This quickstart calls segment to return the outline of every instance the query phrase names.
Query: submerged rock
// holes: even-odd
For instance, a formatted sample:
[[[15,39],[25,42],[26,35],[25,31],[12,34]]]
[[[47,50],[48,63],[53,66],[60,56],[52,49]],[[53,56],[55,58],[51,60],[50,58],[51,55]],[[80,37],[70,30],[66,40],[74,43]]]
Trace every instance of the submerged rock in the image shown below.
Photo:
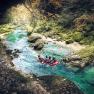
[[[11,50],[7,48],[5,50],[6,55],[12,59],[16,58],[20,55],[18,54],[21,53],[18,49]]]
[[[4,41],[1,41],[0,44],[0,57],[5,64],[8,64],[12,66],[13,68],[14,66],[14,65],[12,61],[12,59],[17,58],[19,55],[20,51],[17,49],[12,50],[7,48],[7,46]]]

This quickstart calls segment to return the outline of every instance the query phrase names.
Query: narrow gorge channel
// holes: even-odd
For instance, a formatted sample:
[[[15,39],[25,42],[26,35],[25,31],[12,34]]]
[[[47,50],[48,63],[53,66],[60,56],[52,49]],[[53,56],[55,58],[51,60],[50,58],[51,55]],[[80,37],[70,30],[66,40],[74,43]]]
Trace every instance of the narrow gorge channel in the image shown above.
[[[14,31],[9,33],[6,37],[5,43],[6,43],[8,48],[12,50],[17,49],[20,51],[19,55],[16,59],[15,57],[12,62],[13,62],[17,70],[20,70],[25,73],[29,74],[31,73],[37,76],[37,77],[50,75],[57,76],[62,76],[68,79],[76,84],[80,89],[82,91],[86,94],[94,94],[93,89],[94,91],[94,83],[91,82],[94,82],[94,69],[93,65],[92,67],[87,67],[83,70],[78,72],[76,72],[64,65],[64,63],[62,62],[59,64],[55,66],[52,66],[54,67],[45,64],[41,64],[38,60],[37,57],[40,53],[42,56],[51,55],[49,56],[54,56],[59,60],[65,56],[71,54],[71,50],[67,48],[58,46],[59,45],[54,44],[50,42],[51,43],[45,44],[45,45],[42,51],[35,51],[33,48],[29,47],[28,39],[26,30],[20,29],[19,28],[15,30]],[[53,50],[54,47],[54,52]]]

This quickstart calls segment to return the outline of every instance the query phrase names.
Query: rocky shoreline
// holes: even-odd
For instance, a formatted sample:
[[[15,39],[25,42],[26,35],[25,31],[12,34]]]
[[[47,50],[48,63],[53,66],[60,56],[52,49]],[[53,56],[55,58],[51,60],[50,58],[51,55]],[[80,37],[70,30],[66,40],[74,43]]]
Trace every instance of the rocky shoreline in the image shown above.
[[[42,35],[37,33],[33,33],[32,35],[32,32],[29,36],[29,42],[34,44],[33,45],[33,46],[35,50],[41,50],[44,46],[45,43],[49,43],[49,42],[59,45],[63,47],[69,48],[71,51],[72,52],[71,55],[63,58],[62,61],[64,61],[66,65],[70,66],[68,67],[73,67],[77,68],[82,69],[88,65],[88,62],[83,60],[82,59],[79,55],[75,54],[76,53],[81,50],[85,48],[85,46],[78,44],[80,43],[75,42],[71,44],[66,44],[65,41],[57,41],[56,39],[52,39],[48,37],[46,37]]]
[[[50,76],[42,77],[38,78],[34,76],[31,77],[33,78],[27,77],[25,77],[18,72],[13,70],[14,69],[7,68],[7,66],[5,65],[0,64],[0,93],[3,94],[83,94],[73,83],[64,78],[60,77],[54,77],[56,76],[48,77]]]
[[[80,50],[85,48],[85,46],[83,45],[78,44],[80,43],[75,42],[70,44],[66,44],[65,41],[57,41],[57,39],[53,39],[48,37],[45,37],[44,35],[37,33],[33,33],[32,35],[32,33],[28,35],[29,37],[29,42],[34,43],[36,43],[36,41],[41,40],[43,44],[46,43],[50,42],[54,43],[63,47],[66,47],[74,51],[75,52],[80,51]],[[38,46],[41,45],[40,42]],[[43,48],[43,47],[44,46],[40,47]]]
[[[65,41],[58,41],[55,39],[50,38],[45,36],[41,34],[35,33],[31,33],[30,35],[29,33],[28,39],[29,37],[28,41],[33,44],[34,49],[36,50],[40,50],[45,46],[43,45],[50,42],[58,45],[59,45],[63,47],[65,47],[71,50],[72,54],[71,52],[71,55],[64,57],[62,60],[65,64],[66,65],[70,67],[71,69],[76,68],[79,70],[79,69],[83,70],[82,69],[89,65],[94,65],[94,63],[91,61],[89,61],[80,57],[78,53],[79,51],[84,49],[87,47],[84,45],[80,45],[79,43],[75,42],[70,44],[66,44]]]
[[[50,77],[49,76],[43,77],[37,77],[32,74],[30,75],[28,75],[24,74],[23,76],[23,73],[19,71],[16,71],[14,66],[13,63],[11,63],[12,58],[10,56],[12,55],[7,54],[6,49],[7,49],[5,45],[1,43],[3,42],[1,40],[0,45],[0,50],[1,54],[0,55],[0,59],[1,57],[3,62],[1,62],[0,67],[0,93],[3,94],[82,94],[82,92],[70,81],[64,78],[60,77],[54,77],[56,76]],[[49,80],[51,83],[52,84],[48,84]],[[58,84],[59,82],[59,86]]]

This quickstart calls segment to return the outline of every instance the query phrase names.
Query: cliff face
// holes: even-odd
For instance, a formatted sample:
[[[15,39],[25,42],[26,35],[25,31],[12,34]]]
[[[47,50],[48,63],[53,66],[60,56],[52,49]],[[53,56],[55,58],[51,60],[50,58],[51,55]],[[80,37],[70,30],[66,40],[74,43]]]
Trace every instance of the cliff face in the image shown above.
[[[2,13],[6,11],[6,10],[12,6],[16,6],[18,4],[23,4],[21,3],[26,4],[26,3],[31,7],[29,7],[30,9],[33,5],[36,9],[37,7],[41,12],[45,12],[43,11],[47,12],[45,14],[48,12],[51,13],[55,13],[53,14],[58,13],[56,14],[63,12],[61,11],[69,13],[67,12],[75,12],[79,11],[80,13],[83,12],[90,12],[88,13],[94,12],[94,1],[92,0],[3,0],[1,1],[0,2],[0,12]]]
[[[24,1],[22,0],[0,0],[0,24],[3,24],[8,22],[8,19],[6,19],[6,14],[7,10],[13,6],[17,6],[15,5],[20,4]]]
[[[39,2],[40,4],[39,3],[40,9],[42,9],[46,11],[46,12],[57,13],[61,13],[62,11],[69,12],[69,11],[72,12],[80,11],[81,13],[81,11],[86,12],[93,12],[94,10],[94,1],[92,0],[40,0],[41,1]],[[38,0],[36,0],[36,1],[36,2],[38,1],[40,1]]]
[[[93,12],[94,10],[94,0],[14,0],[16,1],[12,0],[0,0],[0,11],[5,12],[3,11],[9,8],[9,7],[14,6],[18,4],[22,4],[23,2],[23,4],[28,3],[28,5],[33,6],[34,5],[41,10],[45,10],[47,12],[55,13],[59,13],[63,10],[65,10],[65,8],[71,10],[69,11],[74,11],[72,12],[80,10],[79,11],[81,12],[82,11],[86,12],[85,11],[89,12]],[[67,13],[67,10],[66,11]]]

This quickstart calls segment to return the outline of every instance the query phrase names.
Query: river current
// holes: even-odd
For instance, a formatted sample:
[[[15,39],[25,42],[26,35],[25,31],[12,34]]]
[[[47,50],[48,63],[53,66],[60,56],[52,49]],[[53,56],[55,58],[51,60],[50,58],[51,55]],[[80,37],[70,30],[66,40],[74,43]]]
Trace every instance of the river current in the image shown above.
[[[51,43],[45,44],[45,45],[42,51],[38,51],[32,50],[34,49],[30,47],[28,41],[27,32],[25,30],[19,29],[17,29],[7,35],[6,41],[8,48],[12,50],[15,49],[19,49],[21,53],[20,52],[18,58],[14,58],[12,62],[13,62],[16,67],[17,70],[20,70],[24,72],[29,74],[32,73],[36,75],[37,76],[54,75],[62,76],[70,80],[76,84],[80,89],[82,91],[86,94],[94,94],[94,67],[88,67],[84,69],[85,70],[79,72],[75,72],[69,68],[67,67],[62,63],[52,67],[48,65],[44,64],[41,64],[37,59],[37,57],[40,53],[43,56],[49,55],[49,56],[57,58],[59,60],[65,56],[68,56],[71,52],[71,50],[69,48],[61,47],[55,44]]]

